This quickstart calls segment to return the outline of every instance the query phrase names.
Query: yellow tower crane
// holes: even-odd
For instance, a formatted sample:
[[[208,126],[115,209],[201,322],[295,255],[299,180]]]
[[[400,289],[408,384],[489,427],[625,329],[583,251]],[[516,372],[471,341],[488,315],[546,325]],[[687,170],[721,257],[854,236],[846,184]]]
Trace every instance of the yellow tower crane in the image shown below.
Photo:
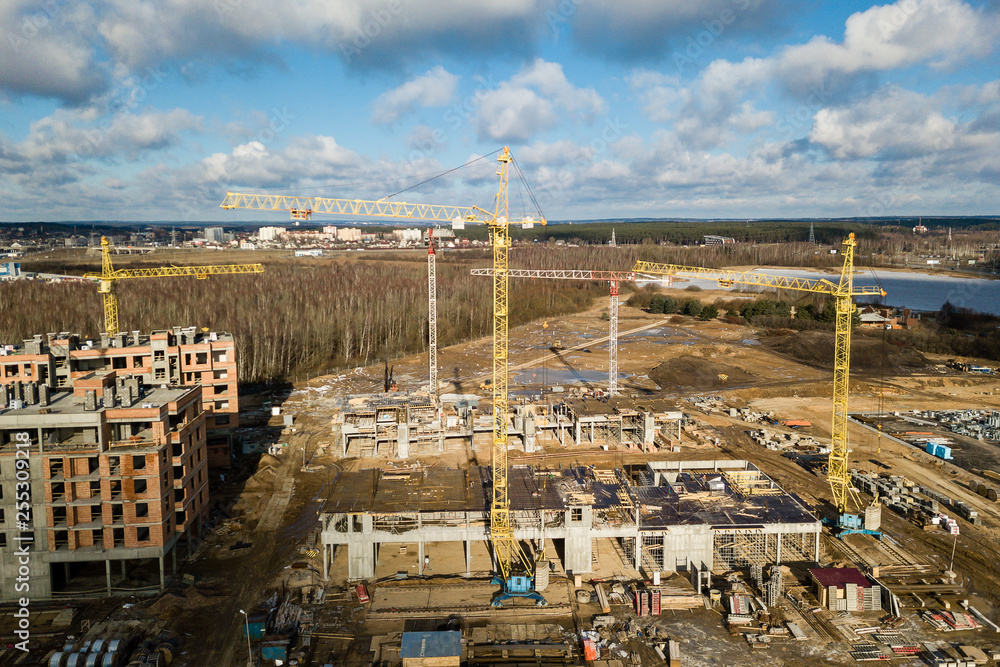
[[[192,266],[186,267],[167,267],[132,269],[115,269],[112,264],[110,244],[106,237],[102,237],[101,243],[102,251],[102,273],[85,273],[84,278],[100,280],[98,292],[103,295],[103,300],[106,332],[112,335],[119,333],[119,322],[116,289],[117,281],[124,279],[169,277],[180,276],[195,276],[199,279],[206,279],[209,275],[263,273],[264,269],[261,264]]]
[[[854,251],[857,245],[853,232],[843,243],[843,267],[838,283],[823,279],[794,278],[754,272],[740,272],[694,267],[687,267],[638,261],[633,269],[637,274],[689,276],[716,280],[723,288],[737,284],[795,290],[834,296],[836,309],[832,434],[832,445],[828,460],[828,479],[839,515],[838,527],[855,532],[874,532],[863,530],[858,516],[850,513],[851,502],[860,509],[861,502],[851,485],[848,464],[850,450],[848,440],[848,407],[851,329],[851,319],[856,308],[851,297],[864,296],[886,296],[880,287],[853,287]]]
[[[510,516],[507,419],[509,410],[508,387],[508,256],[510,247],[508,194],[509,168],[513,158],[507,146],[497,156],[499,184],[493,211],[477,207],[416,204],[383,200],[367,200],[238,193],[228,192],[221,206],[225,210],[240,209],[286,211],[296,220],[310,219],[313,213],[344,215],[417,219],[450,222],[454,229],[464,229],[466,222],[488,225],[493,252],[493,358],[492,385],[493,407],[492,451],[492,497],[490,511],[490,537],[498,567],[496,582],[503,588],[493,602],[495,606],[512,597],[533,598],[540,606],[545,604],[545,599],[534,590],[534,563],[514,537]],[[526,217],[514,223],[528,229],[535,224],[546,224],[539,211],[539,218]]]

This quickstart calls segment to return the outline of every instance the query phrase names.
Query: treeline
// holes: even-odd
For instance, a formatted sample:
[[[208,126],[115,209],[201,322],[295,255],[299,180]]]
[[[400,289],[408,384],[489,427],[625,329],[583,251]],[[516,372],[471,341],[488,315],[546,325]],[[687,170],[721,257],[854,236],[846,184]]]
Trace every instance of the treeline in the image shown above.
[[[645,288],[635,293],[626,301],[626,305],[642,309],[652,314],[680,314],[707,320],[714,319],[720,315],[720,311],[715,303],[703,304],[698,298],[677,298],[667,295],[662,295],[649,288]],[[694,291],[700,291],[697,287]]]
[[[616,242],[620,245],[669,243],[679,245],[696,245],[704,242],[704,236],[711,235],[730,237],[741,243],[783,243],[808,242],[811,223],[817,243],[826,244],[838,243],[850,233],[855,233],[858,238],[875,239],[879,228],[863,222],[845,222],[771,221],[709,221],[705,222],[683,221],[626,221],[579,224],[552,224],[527,230],[512,229],[511,237],[547,240],[559,240],[578,243],[608,243],[614,230]]]
[[[232,333],[237,337],[239,380],[254,383],[279,380],[324,369],[364,365],[427,349],[427,281],[425,264],[392,262],[318,261],[287,261],[269,263],[263,275],[217,276],[206,280],[175,278],[122,281],[118,284],[119,312],[122,329],[148,331],[188,324]],[[101,301],[94,283],[49,283],[18,281],[0,285],[0,342],[18,343],[36,333],[68,331],[96,338],[104,328]],[[451,265],[446,259],[438,262],[438,341],[443,346],[490,334],[492,311],[491,279],[471,276],[465,263]],[[590,307],[595,297],[608,293],[599,284],[551,281],[511,282],[511,326],[542,317],[580,311]]]

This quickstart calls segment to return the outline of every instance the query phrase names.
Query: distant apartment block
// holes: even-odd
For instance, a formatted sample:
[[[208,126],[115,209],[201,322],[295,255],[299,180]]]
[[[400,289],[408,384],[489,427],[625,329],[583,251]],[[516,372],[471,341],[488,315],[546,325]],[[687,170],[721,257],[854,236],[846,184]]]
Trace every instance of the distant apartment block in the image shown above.
[[[403,242],[419,242],[422,237],[422,233],[420,229],[412,228],[405,228],[403,229],[396,229],[392,231],[393,237],[397,240]]]
[[[223,227],[209,227],[205,229],[205,237],[208,242],[213,243],[225,243],[225,233]]]
[[[261,227],[258,231],[258,236],[261,241],[276,241],[286,233],[286,228],[282,227],[272,227]]]
[[[239,423],[236,348],[232,335],[189,328],[175,327],[171,330],[155,331],[144,337],[137,331],[89,340],[76,334],[54,333],[25,340],[20,348],[0,350],[0,386],[15,383],[35,383],[53,393],[74,388],[76,379],[97,371],[113,370],[139,376],[145,384],[156,386],[200,386],[205,413],[209,464],[213,469],[230,465],[231,437]]]
[[[16,599],[19,591],[30,590],[30,598],[49,598],[85,573],[84,586],[92,587],[94,579],[104,584],[108,594],[126,578],[129,561],[154,559],[159,562],[160,587],[165,586],[165,557],[172,554],[175,571],[178,542],[184,539],[189,553],[197,536],[201,536],[208,505],[208,466],[206,444],[206,419],[199,387],[150,387],[131,369],[109,369],[75,373],[71,389],[52,390],[46,381],[17,381],[0,385],[0,600]],[[31,550],[23,563],[17,553],[24,544]]]

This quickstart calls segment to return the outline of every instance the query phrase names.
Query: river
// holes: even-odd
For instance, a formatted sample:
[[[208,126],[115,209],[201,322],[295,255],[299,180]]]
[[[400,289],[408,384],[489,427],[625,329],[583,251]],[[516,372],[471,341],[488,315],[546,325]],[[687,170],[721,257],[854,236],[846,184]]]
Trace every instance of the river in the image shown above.
[[[866,269],[855,271],[855,286],[880,286],[888,293],[883,302],[889,306],[906,307],[919,311],[937,311],[947,301],[956,306],[970,308],[980,312],[1000,315],[1000,281],[986,279],[942,276],[916,272],[886,271],[874,271]],[[760,273],[810,279],[825,279],[836,283],[839,279],[839,274],[803,270],[769,269],[754,270]],[[679,283],[678,287],[689,284],[697,285],[706,289],[718,289],[718,284],[714,280],[693,279],[686,283]]]

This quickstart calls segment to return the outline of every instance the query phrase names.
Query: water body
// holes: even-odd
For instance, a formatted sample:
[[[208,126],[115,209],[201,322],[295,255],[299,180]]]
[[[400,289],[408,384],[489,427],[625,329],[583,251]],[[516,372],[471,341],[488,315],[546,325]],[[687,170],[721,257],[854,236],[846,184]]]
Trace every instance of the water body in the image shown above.
[[[905,307],[920,311],[937,311],[946,301],[956,306],[970,308],[980,312],[1000,315],[1000,281],[977,278],[966,278],[894,271],[874,271],[866,269],[855,271],[854,286],[880,286],[888,293],[882,302],[888,306]],[[835,283],[839,281],[839,274],[830,274],[814,271],[775,269],[759,269],[754,272],[806,279],[825,279]],[[719,284],[715,280],[693,279],[678,286],[693,284],[706,289],[717,289]]]

